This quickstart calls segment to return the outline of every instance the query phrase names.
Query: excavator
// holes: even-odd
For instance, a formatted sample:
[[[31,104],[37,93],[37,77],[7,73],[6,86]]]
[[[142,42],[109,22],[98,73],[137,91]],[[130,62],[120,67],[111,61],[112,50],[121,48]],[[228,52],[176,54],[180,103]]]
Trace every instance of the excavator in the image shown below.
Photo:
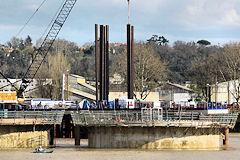
[[[21,79],[21,84],[19,88],[15,85],[20,81],[17,81],[13,83],[10,82],[7,77],[6,77],[0,72],[1,75],[7,80],[9,84],[4,86],[0,88],[0,90],[10,85],[16,89],[16,95],[18,99],[24,98],[24,94],[23,94],[26,89],[33,80],[40,67],[44,61],[56,38],[61,29],[75,4],[77,0],[65,0],[60,10],[52,24],[49,30],[41,44],[39,48],[34,51],[34,55],[35,55],[32,61],[24,75]]]

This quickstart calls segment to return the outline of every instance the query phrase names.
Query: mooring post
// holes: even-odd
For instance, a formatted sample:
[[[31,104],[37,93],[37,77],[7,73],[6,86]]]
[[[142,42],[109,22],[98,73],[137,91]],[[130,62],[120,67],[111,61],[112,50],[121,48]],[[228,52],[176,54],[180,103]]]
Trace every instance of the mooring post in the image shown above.
[[[226,128],[225,131],[223,142],[224,145],[229,145],[229,128]]]
[[[76,124],[75,129],[75,144],[76,146],[80,146],[80,126],[77,126]]]

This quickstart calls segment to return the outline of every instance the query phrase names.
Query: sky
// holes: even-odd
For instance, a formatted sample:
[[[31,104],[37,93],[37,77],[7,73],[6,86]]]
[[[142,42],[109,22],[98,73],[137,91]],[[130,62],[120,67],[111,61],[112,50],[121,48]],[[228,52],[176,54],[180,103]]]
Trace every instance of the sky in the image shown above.
[[[145,41],[153,35],[160,35],[165,37],[169,40],[171,45],[178,40],[189,42],[204,39],[209,41],[215,45],[223,45],[230,42],[240,41],[240,0],[131,0],[130,5],[130,22],[135,28],[135,40],[140,41]],[[110,43],[119,42],[126,42],[126,25],[128,22],[128,13],[127,0],[78,0],[58,36],[60,38],[75,42],[80,46],[88,42],[94,42],[94,24],[110,25]],[[39,6],[43,0],[1,0],[0,11],[0,44],[4,44],[17,34],[22,27]],[[46,0],[25,29],[21,33],[18,37],[25,39],[27,35],[31,36],[34,42],[41,37],[54,16],[64,0]]]

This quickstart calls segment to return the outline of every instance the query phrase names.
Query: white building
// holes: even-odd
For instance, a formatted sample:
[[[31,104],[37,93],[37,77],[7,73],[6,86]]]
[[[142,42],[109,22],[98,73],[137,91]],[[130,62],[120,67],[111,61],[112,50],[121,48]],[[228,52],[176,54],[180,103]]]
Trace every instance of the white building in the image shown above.
[[[239,80],[233,80],[231,81],[223,82],[214,84],[209,86],[211,91],[210,90],[211,101],[218,102],[228,102],[226,103],[231,104],[238,101],[236,100],[238,97],[240,102],[240,84]]]
[[[6,79],[0,79],[0,88],[1,88],[0,90],[5,91],[9,91],[14,90],[16,89],[12,86],[11,85]],[[37,80],[35,79],[33,79],[31,83],[28,86],[25,91],[26,92],[28,92],[34,90],[38,87]],[[22,82],[22,80],[20,79],[8,79],[12,84],[17,84],[15,85],[17,89],[18,88],[19,88]],[[52,83],[52,80],[51,79],[47,79],[44,85],[51,83]]]

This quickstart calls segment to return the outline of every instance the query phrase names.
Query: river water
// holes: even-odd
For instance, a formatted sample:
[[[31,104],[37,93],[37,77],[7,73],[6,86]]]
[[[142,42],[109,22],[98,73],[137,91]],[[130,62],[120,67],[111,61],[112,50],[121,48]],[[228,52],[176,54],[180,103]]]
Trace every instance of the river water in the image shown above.
[[[80,148],[74,148],[74,139],[65,139],[57,140],[57,147],[53,149],[55,151],[51,154],[42,154],[30,153],[33,151],[29,149],[19,150],[0,150],[0,160],[240,160],[240,133],[230,133],[230,145],[226,148],[224,147],[217,151],[203,150],[147,150],[125,149],[91,149],[87,148],[87,141],[82,139]]]

